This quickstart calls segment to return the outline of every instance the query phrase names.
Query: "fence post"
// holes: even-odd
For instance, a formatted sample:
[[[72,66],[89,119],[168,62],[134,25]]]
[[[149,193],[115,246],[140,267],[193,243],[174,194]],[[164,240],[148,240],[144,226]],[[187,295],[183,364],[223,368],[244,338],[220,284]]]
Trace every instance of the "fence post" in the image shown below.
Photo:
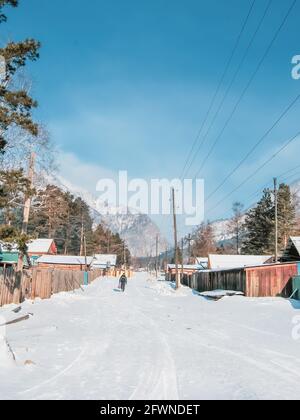
[[[89,285],[89,273],[86,271],[84,271],[84,285],[87,286]]]

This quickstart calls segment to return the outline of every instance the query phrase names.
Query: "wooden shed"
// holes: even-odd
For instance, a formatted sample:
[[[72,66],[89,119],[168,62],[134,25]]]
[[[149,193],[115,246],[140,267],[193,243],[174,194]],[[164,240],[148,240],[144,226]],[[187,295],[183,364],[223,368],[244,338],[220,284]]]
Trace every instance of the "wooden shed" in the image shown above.
[[[193,275],[193,274],[198,272],[199,270],[203,270],[203,267],[199,265],[183,265],[179,264],[178,266],[178,270],[180,274],[184,273],[184,275],[189,276]],[[166,275],[166,279],[169,281],[175,281],[176,279],[176,265],[174,264],[169,264],[167,267]]]
[[[183,280],[183,284],[201,292],[217,290],[230,290],[242,292],[249,297],[274,297],[281,296],[289,299],[293,292],[293,278],[298,275],[299,268],[297,263],[287,263],[285,264],[272,264],[257,266],[245,267],[238,269],[212,270],[207,270],[198,272],[192,276],[184,276]]]

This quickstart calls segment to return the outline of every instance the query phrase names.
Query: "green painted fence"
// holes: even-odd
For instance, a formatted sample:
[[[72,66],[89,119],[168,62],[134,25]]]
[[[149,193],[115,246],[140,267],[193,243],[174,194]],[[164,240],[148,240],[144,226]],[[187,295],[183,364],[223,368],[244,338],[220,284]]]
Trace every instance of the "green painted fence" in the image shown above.
[[[293,278],[293,299],[298,300],[300,300],[300,276],[298,276]]]

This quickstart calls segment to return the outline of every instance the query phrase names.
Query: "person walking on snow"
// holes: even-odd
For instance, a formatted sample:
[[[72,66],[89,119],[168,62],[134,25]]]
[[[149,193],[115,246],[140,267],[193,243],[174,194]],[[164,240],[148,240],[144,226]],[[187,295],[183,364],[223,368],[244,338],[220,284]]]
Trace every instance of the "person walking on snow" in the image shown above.
[[[125,272],[120,278],[120,287],[123,293],[124,291],[125,293],[125,289],[127,284],[127,278]]]

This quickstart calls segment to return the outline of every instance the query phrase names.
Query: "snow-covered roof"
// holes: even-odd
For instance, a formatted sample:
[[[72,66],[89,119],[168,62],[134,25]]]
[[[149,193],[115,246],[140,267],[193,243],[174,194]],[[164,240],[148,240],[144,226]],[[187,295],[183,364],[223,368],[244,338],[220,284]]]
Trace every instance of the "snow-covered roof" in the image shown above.
[[[116,266],[117,260],[117,255],[111,254],[96,254],[93,263],[94,266],[105,266],[103,267],[112,266]]]
[[[53,239],[37,239],[28,243],[28,252],[31,253],[48,253],[54,241]]]
[[[195,271],[203,269],[203,267],[199,265],[183,265],[183,269],[186,270],[191,270]],[[169,264],[167,268],[171,270],[176,269],[176,265],[174,264]],[[179,263],[178,267],[181,271],[182,268],[182,265],[180,264]]]
[[[66,265],[85,265],[85,257],[75,256],[50,255],[45,255],[37,259],[37,264],[47,264]],[[91,265],[93,260],[93,257],[87,257],[87,265]]]
[[[5,252],[3,253],[10,252],[18,252],[18,248],[16,244],[13,243],[8,245],[9,244],[3,243],[5,242],[0,242],[0,252]]]
[[[48,253],[54,241],[53,239],[38,239],[28,242],[28,252],[33,254],[36,253],[40,254],[44,253]],[[18,252],[18,248],[16,244],[14,243],[9,245],[2,242],[0,244],[0,251],[2,248],[2,252]]]
[[[209,255],[209,268],[213,270],[216,269],[227,269],[240,268],[250,266],[257,266],[262,265],[268,262],[273,256],[269,256],[263,255],[265,256],[245,255]]]

